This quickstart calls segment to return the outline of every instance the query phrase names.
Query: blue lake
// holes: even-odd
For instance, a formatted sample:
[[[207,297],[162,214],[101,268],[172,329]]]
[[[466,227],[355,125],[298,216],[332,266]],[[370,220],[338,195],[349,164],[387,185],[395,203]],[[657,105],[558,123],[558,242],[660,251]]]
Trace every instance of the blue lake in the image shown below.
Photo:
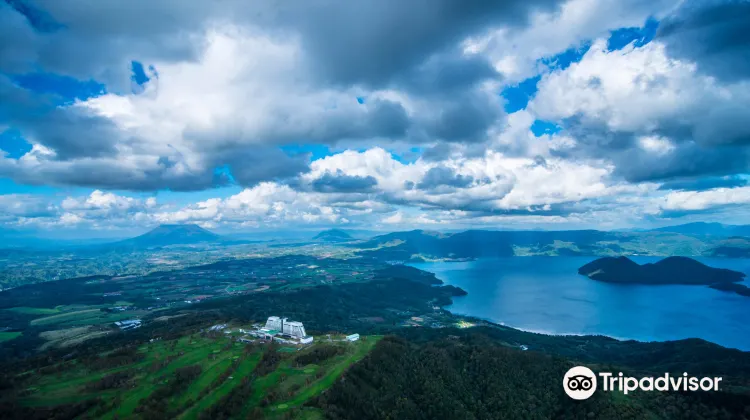
[[[626,285],[598,282],[577,274],[578,267],[595,259],[591,257],[512,257],[465,262],[417,263],[409,265],[434,273],[446,283],[460,287],[468,292],[467,296],[454,298],[454,304],[445,308],[454,313],[477,317],[524,330],[549,334],[599,334],[621,339],[634,339],[642,341],[663,341],[697,337],[725,346],[750,351],[750,298],[701,286],[666,285],[662,286]],[[745,272],[750,278],[750,259],[730,259],[696,258],[705,264]],[[638,263],[655,262],[661,258],[633,257]]]

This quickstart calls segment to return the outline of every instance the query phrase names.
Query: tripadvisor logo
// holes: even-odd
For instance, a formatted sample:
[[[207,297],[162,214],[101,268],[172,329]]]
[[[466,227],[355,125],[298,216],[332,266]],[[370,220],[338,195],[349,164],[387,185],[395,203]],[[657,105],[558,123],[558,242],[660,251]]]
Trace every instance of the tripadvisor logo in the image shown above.
[[[634,390],[647,391],[718,391],[722,377],[705,377],[701,378],[690,376],[686,373],[680,376],[673,376],[668,373],[657,377],[645,377],[639,378],[624,376],[621,371],[616,375],[610,372],[599,372],[602,391],[619,391],[626,395]],[[576,366],[567,371],[563,379],[563,388],[568,396],[576,400],[584,400],[590,398],[598,388],[597,375],[589,368],[582,366]]]

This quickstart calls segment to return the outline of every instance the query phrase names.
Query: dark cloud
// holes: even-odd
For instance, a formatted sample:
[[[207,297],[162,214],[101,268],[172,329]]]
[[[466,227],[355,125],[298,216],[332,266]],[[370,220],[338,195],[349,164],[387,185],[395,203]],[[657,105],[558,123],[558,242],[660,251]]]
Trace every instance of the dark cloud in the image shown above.
[[[309,171],[309,157],[305,155],[299,155],[291,156],[276,148],[260,146],[256,147],[246,147],[233,150],[225,151],[214,158],[214,168],[227,164],[230,168],[231,174],[235,181],[245,187],[252,187],[263,181],[284,181]]]
[[[750,2],[743,0],[716,1],[710,0],[684,1],[677,13],[661,22],[656,39],[666,44],[668,54],[673,57],[696,62],[700,71],[726,81],[734,81],[750,78],[750,18]]]
[[[649,153],[639,149],[633,149],[611,156],[616,166],[616,172],[631,182],[656,181],[703,176],[722,176],[750,172],[750,149],[737,147],[711,148],[705,148],[691,142],[678,145],[676,149],[664,155]]]
[[[748,185],[748,180],[738,176],[727,176],[725,177],[713,177],[689,179],[666,182],[660,186],[659,190],[673,190],[696,191],[700,191],[718,188],[728,188],[743,187]]]
[[[183,172],[173,170],[174,166],[162,163],[144,168],[136,168],[130,167],[115,159],[86,159],[70,161],[51,161],[30,168],[22,166],[19,162],[7,159],[0,159],[0,176],[12,178],[20,183],[35,185],[67,185],[96,188],[141,191],[150,191],[168,188],[175,191],[199,191],[226,183],[214,175],[213,170],[203,170],[195,172]]]
[[[417,188],[425,190],[430,190],[439,187],[444,186],[456,188],[465,188],[472,184],[474,180],[473,177],[466,175],[456,174],[451,168],[439,166],[440,167],[434,167],[427,171],[427,172],[421,181],[417,184]]]
[[[630,182],[659,182],[667,180],[679,180],[683,178],[729,176],[750,171],[750,150],[741,146],[709,147],[700,145],[692,141],[674,142],[674,149],[663,154],[644,150],[636,144],[637,136],[631,133],[603,133],[599,142],[592,140],[598,137],[594,132],[578,139],[595,141],[593,144],[580,143],[574,148],[553,153],[567,159],[581,158],[586,156],[598,159],[607,159],[615,165],[615,173]]]
[[[374,110],[370,112],[368,124],[360,129],[362,131],[358,133],[352,133],[356,135],[349,138],[364,137],[400,137],[404,135],[409,126],[410,122],[405,110],[401,104],[390,101],[374,101]],[[356,126],[357,124],[351,121],[348,121],[349,126]],[[337,138],[346,138],[344,135]]]
[[[207,151],[215,149],[231,148],[249,144],[298,144],[302,139],[305,143],[322,144],[333,144],[341,140],[357,140],[379,138],[393,139],[405,136],[411,123],[406,111],[400,103],[387,100],[373,100],[362,106],[361,110],[341,109],[335,108],[321,112],[316,109],[304,110],[301,116],[298,109],[278,109],[271,113],[273,118],[261,129],[248,129],[241,119],[234,119],[218,127],[188,127],[182,135],[201,149]],[[308,110],[310,114],[304,115]]]
[[[466,93],[436,106],[436,113],[432,119],[424,123],[424,129],[430,138],[453,142],[459,142],[474,143],[486,140],[487,129],[501,121],[504,114],[499,97],[492,98],[480,93]]]
[[[25,137],[32,138],[37,142],[54,150],[59,159],[82,157],[112,156],[115,152],[115,144],[125,142],[119,129],[110,120],[87,113],[82,107],[58,107],[59,98],[55,95],[35,93],[16,85],[8,78],[0,75],[0,124],[6,124],[20,130]]]
[[[482,81],[493,79],[499,79],[500,75],[486,57],[476,56],[464,56],[461,51],[451,50],[430,57],[424,62],[394,77],[394,85],[413,93],[421,95],[450,97],[457,92],[461,93]]]
[[[687,122],[682,118],[662,121],[662,126],[654,132],[615,131],[609,128],[605,122],[592,120],[578,116],[565,119],[561,124],[567,134],[576,140],[575,147],[552,151],[553,155],[566,159],[575,159],[585,157],[610,160],[615,165],[615,173],[630,182],[655,182],[680,180],[684,178],[729,176],[750,171],[750,151],[740,139],[747,126],[734,121],[729,125],[721,124],[711,116],[715,110],[709,109],[703,116],[702,120]],[[638,144],[641,136],[655,134],[664,136],[671,141],[672,150],[661,153],[654,151],[645,150]],[[708,128],[713,128],[712,137],[737,140],[736,145],[706,139]]]
[[[238,0],[212,1],[196,0],[187,5],[181,0],[132,0],[126,5],[95,0],[45,1],[11,1],[22,6],[14,8],[4,1],[0,5],[0,50],[0,70],[36,68],[81,78],[91,77],[127,88],[130,60],[148,61],[157,57],[162,61],[194,60],[204,46],[194,36],[218,21],[259,26],[274,36],[299,38],[303,43],[306,64],[315,78],[339,85],[361,84],[372,87],[383,87],[423,63],[430,57],[450,50],[467,35],[479,34],[490,26],[502,24],[514,28],[526,26],[531,10],[553,10],[561,0],[417,0],[405,2],[398,0],[371,0],[348,2],[329,0],[250,3]],[[440,84],[449,83],[450,78],[471,76],[472,72],[462,75],[457,72],[445,76],[434,74]],[[456,61],[457,69],[475,66],[475,59],[468,59],[466,64]]]
[[[24,72],[30,70],[31,64],[37,59],[36,45],[38,36],[32,27],[24,16],[8,4],[4,2],[0,2],[0,71],[13,72]]]
[[[306,155],[290,156],[278,149],[270,147],[256,147],[242,150],[232,150],[217,154],[204,156],[208,160],[200,167],[191,167],[184,157],[177,153],[167,156],[139,157],[146,162],[133,163],[121,160],[116,157],[108,157],[65,160],[44,160],[41,164],[29,166],[26,162],[7,158],[0,158],[0,177],[9,177],[20,183],[35,185],[67,185],[96,188],[138,191],[150,191],[168,189],[175,191],[196,191],[228,185],[233,181],[242,186],[251,187],[263,181],[285,181],[309,170],[309,159]],[[229,167],[229,173],[217,170],[223,167]]]
[[[91,0],[72,0],[68,2],[11,0],[0,4],[0,71],[19,73],[31,71],[43,71],[66,75],[85,80],[92,78],[106,83],[112,91],[125,91],[129,90],[130,61],[134,58],[146,60],[182,61],[195,59],[203,46],[193,35],[203,29],[209,17],[227,13],[227,9],[211,8],[211,2],[193,1],[188,8],[181,1],[169,0],[154,2],[143,0],[133,0],[125,7],[121,4]]]
[[[43,1],[0,0],[0,72],[13,75],[35,72],[69,76],[77,80],[96,80],[114,94],[130,93],[132,61],[170,63],[194,61],[206,47],[204,33],[218,23],[256,29],[277,41],[299,40],[303,46],[298,68],[304,69],[304,80],[293,81],[306,88],[328,82],[329,86],[397,89],[413,96],[418,103],[428,103],[429,109],[411,116],[399,102],[373,98],[355,110],[334,105],[324,110],[270,103],[269,120],[258,132],[234,120],[208,128],[184,127],[183,135],[190,158],[145,149],[156,148],[153,139],[146,141],[122,130],[115,122],[81,107],[60,107],[60,98],[27,90],[12,83],[12,77],[0,80],[0,124],[20,130],[22,137],[55,151],[54,156],[44,156],[31,174],[20,162],[0,161],[0,171],[27,182],[140,190],[160,189],[195,190],[227,183],[227,174],[214,174],[214,168],[228,165],[235,180],[245,186],[268,180],[292,178],[308,169],[308,162],[288,157],[271,146],[300,142],[332,144],[342,140],[405,139],[422,142],[482,142],[489,127],[502,121],[503,113],[499,99],[478,92],[480,82],[500,77],[487,58],[464,54],[459,43],[468,35],[479,34],[491,26],[504,25],[511,30],[526,26],[531,11],[555,9],[561,0],[502,1],[478,0],[367,0],[354,3],[325,0],[249,4],[240,0],[183,2],[179,0],[132,0],[125,5],[95,0]],[[133,161],[123,162],[123,153],[129,153]],[[248,144],[263,145],[247,153]]]
[[[384,86],[404,72],[421,64],[431,56],[459,42],[468,35],[480,33],[491,25],[503,24],[512,27],[522,27],[527,25],[530,10],[551,10],[561,2],[554,0],[507,0],[503,1],[487,0],[374,0],[351,2],[323,0],[289,4],[271,18],[270,22],[283,25],[292,30],[301,33],[306,53],[320,78],[334,83]]]
[[[377,180],[371,176],[353,176],[347,175],[340,171],[335,174],[328,172],[311,182],[313,190],[326,193],[361,193],[372,192],[377,184]]]
[[[441,161],[447,159],[453,153],[453,149],[454,145],[447,143],[438,143],[435,145],[425,149],[422,154],[422,158],[428,161]]]

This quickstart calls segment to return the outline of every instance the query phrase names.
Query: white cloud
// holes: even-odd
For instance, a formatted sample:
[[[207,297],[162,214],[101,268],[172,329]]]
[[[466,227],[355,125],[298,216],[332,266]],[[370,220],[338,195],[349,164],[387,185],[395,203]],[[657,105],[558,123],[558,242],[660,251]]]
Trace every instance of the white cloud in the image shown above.
[[[494,61],[497,68],[511,81],[519,81],[536,75],[544,68],[537,60],[553,56],[570,48],[577,48],[586,41],[608,35],[609,31],[625,27],[641,27],[648,17],[662,17],[679,4],[679,0],[632,1],[614,0],[571,0],[562,4],[559,10],[551,12],[541,12],[534,15],[529,26],[519,31],[506,28],[501,28],[486,35],[468,40],[464,45],[468,52],[488,54]]]
[[[668,139],[663,137],[657,136],[641,136],[638,140],[640,147],[645,150],[652,153],[659,155],[663,155],[667,154],[675,149],[675,145]]]
[[[81,217],[75,214],[69,213],[65,213],[60,216],[59,220],[59,224],[64,225],[75,225],[79,224],[84,221]]]
[[[596,40],[581,61],[562,71],[556,71],[544,76],[538,85],[538,93],[529,106],[530,112],[542,119],[556,121],[573,117],[581,117],[583,124],[603,126],[615,132],[637,133],[646,136],[661,132],[670,132],[683,137],[685,130],[692,134],[692,139],[704,145],[742,141],[750,135],[750,131],[736,113],[750,110],[750,83],[721,84],[712,78],[698,74],[695,64],[670,58],[666,55],[664,45],[656,40],[640,48],[631,45],[620,50],[608,51],[605,39]],[[727,112],[730,108],[737,111]]]
[[[719,188],[702,191],[678,191],[669,193],[663,200],[661,206],[663,210],[690,211],[697,211],[720,207],[728,205],[745,205],[750,203],[750,187],[738,187],[736,188]]]

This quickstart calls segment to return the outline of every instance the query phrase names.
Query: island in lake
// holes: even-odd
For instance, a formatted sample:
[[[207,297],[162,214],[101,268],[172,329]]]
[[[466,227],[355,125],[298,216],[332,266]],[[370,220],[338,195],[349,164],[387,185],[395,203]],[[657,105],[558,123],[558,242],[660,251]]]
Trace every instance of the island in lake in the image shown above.
[[[654,284],[708,285],[719,290],[732,291],[743,294],[741,288],[748,289],[744,286],[732,284],[741,281],[746,277],[744,273],[727,269],[710,267],[696,260],[685,257],[669,257],[654,263],[640,265],[626,257],[604,257],[589,263],[579,268],[578,272],[594,280],[615,283],[644,284]]]

